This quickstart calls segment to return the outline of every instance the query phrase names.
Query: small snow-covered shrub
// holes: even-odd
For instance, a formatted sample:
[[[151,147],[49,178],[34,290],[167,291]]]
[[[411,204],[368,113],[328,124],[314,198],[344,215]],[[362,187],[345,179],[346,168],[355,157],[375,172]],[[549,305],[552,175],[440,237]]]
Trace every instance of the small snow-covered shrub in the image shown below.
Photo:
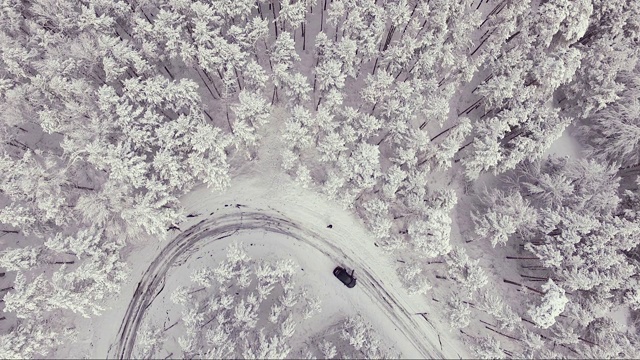
[[[471,312],[467,303],[462,300],[458,295],[454,295],[448,303],[447,313],[448,315],[449,323],[452,329],[459,329],[467,327],[469,325],[470,321]]]
[[[364,356],[366,358],[393,358],[398,356],[395,349],[385,345],[368,322],[360,315],[348,318],[341,326],[341,338],[349,343],[354,350],[354,354],[350,356],[346,354],[346,357],[350,357],[359,358]]]
[[[502,300],[499,295],[489,290],[482,290],[479,294],[476,304],[477,309],[493,316],[497,320],[499,328],[508,331],[513,331],[517,324],[521,323],[521,317],[511,309],[512,308]]]
[[[475,338],[476,342],[470,347],[480,359],[504,359],[506,356],[502,350],[500,346],[500,342],[493,337],[488,336],[486,337]]]
[[[143,325],[141,329],[140,329],[136,338],[136,345],[138,348],[140,358],[153,358],[157,350],[161,347],[165,340],[162,335],[162,330],[158,328],[150,327],[147,325]]]
[[[464,289],[471,295],[476,291],[486,285],[488,281],[488,278],[481,266],[479,264],[479,260],[470,260],[463,247],[455,247],[449,252],[445,258],[446,262],[449,267],[449,276],[456,281],[461,284]]]
[[[177,305],[182,305],[184,304],[188,301],[190,297],[187,288],[183,286],[179,286],[172,292],[170,298],[173,303]]]
[[[505,245],[512,235],[518,231],[533,226],[537,218],[537,213],[530,205],[529,201],[523,198],[519,192],[512,192],[506,193],[498,189],[486,190],[479,198],[480,205],[471,214],[475,227],[475,231],[478,236],[484,239],[488,239],[494,248],[497,245]]]
[[[545,329],[551,327],[555,322],[556,317],[562,313],[569,300],[565,295],[565,291],[554,283],[550,278],[548,282],[542,285],[542,289],[546,292],[539,305],[529,309],[528,312],[534,322],[541,328]]]
[[[214,275],[212,269],[207,267],[194,270],[191,275],[191,281],[199,285],[207,288],[212,286],[212,281]]]
[[[400,236],[394,235],[396,236],[391,236],[387,238],[379,240],[380,244],[380,246],[384,251],[388,252],[392,252],[395,250],[401,249],[406,247],[406,243],[402,237]]]
[[[307,167],[303,165],[299,165],[296,174],[296,181],[304,188],[309,188],[313,183],[313,179],[312,179],[310,171]]]
[[[379,239],[385,239],[390,236],[389,232],[393,224],[389,218],[388,207],[387,203],[382,200],[376,198],[368,201],[363,204],[365,221],[368,227],[374,236]]]
[[[318,347],[321,353],[323,358],[328,359],[333,359],[337,354],[336,347],[330,342],[326,340],[322,340],[318,345]]]
[[[398,273],[400,277],[408,291],[412,295],[419,294],[423,294],[432,288],[421,265],[419,261],[410,261],[402,266],[398,269]]]
[[[408,234],[412,242],[416,249],[422,252],[425,257],[432,258],[446,254],[451,250],[451,246],[449,242],[450,236],[450,229],[451,219],[447,213],[435,212],[428,217],[426,221],[422,220],[418,220],[410,224],[408,228]]]

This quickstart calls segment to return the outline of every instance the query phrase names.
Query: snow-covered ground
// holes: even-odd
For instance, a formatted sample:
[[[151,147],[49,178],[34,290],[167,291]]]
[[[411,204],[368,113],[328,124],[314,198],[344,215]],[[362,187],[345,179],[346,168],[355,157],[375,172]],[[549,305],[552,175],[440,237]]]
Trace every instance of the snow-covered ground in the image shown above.
[[[235,293],[234,303],[259,293],[261,325],[237,336],[237,343],[261,332],[267,320],[282,333],[292,317],[274,316],[260,306],[280,304],[289,284],[305,298],[286,314],[299,316],[295,336],[290,331],[288,357],[318,356],[320,338],[333,340],[341,357],[351,354],[344,327],[352,318],[365,319],[382,339],[379,346],[405,358],[534,357],[640,357],[635,350],[640,292],[637,280],[638,166],[637,117],[637,58],[625,52],[639,44],[619,35],[608,19],[626,23],[640,14],[632,2],[404,1],[222,1],[209,7],[198,2],[74,2],[35,0],[14,9],[14,1],[0,7],[4,43],[0,50],[0,123],[5,139],[0,186],[2,266],[4,301],[0,357],[46,355],[57,358],[193,357],[223,342],[215,340],[192,351],[182,336],[196,328],[187,326],[186,313],[202,315],[203,298],[213,298],[200,333],[208,333],[217,310],[238,316],[238,307],[217,306],[217,295]],[[294,261],[294,273],[276,269],[277,285],[270,298],[244,280],[226,287],[205,285],[192,275],[209,267],[211,283],[228,281],[211,269],[226,262],[240,243],[254,262]],[[337,264],[354,270],[359,285],[349,290],[330,273]],[[150,328],[162,330],[163,345],[150,355],[143,350]],[[322,302],[322,313],[307,318],[308,293]],[[580,247],[569,247],[573,229],[582,229]],[[175,300],[186,285],[191,303]],[[251,281],[265,279],[251,262]],[[129,279],[119,288],[124,266],[129,267]],[[426,295],[410,295],[409,287],[426,289]],[[200,184],[204,182],[224,191],[218,194]],[[484,189],[496,192],[483,201]],[[591,111],[613,101],[615,106]]]
[[[462,344],[448,338],[446,329],[434,329],[419,313],[430,313],[427,302],[419,295],[409,297],[403,288],[395,272],[394,259],[379,248],[360,222],[347,210],[341,209],[313,192],[299,187],[278,171],[266,171],[275,164],[258,162],[264,166],[248,169],[234,178],[231,188],[223,194],[214,194],[204,186],[181,199],[191,217],[179,225],[180,231],[173,231],[175,238],[139,247],[131,251],[131,278],[110,311],[93,320],[91,328],[100,330],[91,334],[83,341],[88,348],[82,352],[77,347],[69,356],[112,357],[131,356],[137,332],[143,321],[166,327],[174,322],[179,313],[171,309],[170,294],[178,285],[184,285],[193,269],[203,266],[216,266],[230,242],[241,241],[252,258],[291,258],[301,267],[295,281],[322,297],[322,313],[306,331],[310,337],[335,322],[339,318],[359,313],[370,322],[387,343],[395,347],[404,358],[447,358],[468,357]],[[330,273],[337,264],[354,270],[359,283],[354,289],[348,289]],[[168,356],[170,350],[157,356]]]
[[[300,267],[293,279],[297,285],[307,288],[321,300],[322,311],[320,316],[314,317],[312,321],[301,322],[303,326],[296,331],[305,334],[306,340],[321,337],[329,325],[336,323],[346,317],[361,314],[372,323],[375,329],[381,329],[380,334],[387,339],[386,343],[402,350],[403,357],[410,358],[424,357],[419,348],[412,343],[401,331],[401,326],[394,323],[394,316],[381,308],[377,297],[371,297],[366,284],[361,283],[352,290],[345,287],[331,274],[336,262],[320,249],[314,247],[304,240],[264,229],[251,229],[244,231],[239,231],[230,237],[219,238],[224,235],[212,236],[199,241],[192,246],[198,251],[190,251],[180,260],[184,260],[183,264],[171,268],[161,292],[145,311],[145,323],[166,329],[179,319],[181,314],[170,299],[170,295],[175,288],[184,284],[194,269],[217,265],[225,255],[225,248],[232,242],[238,241],[244,244],[245,249],[252,259],[293,259]],[[169,342],[162,353],[156,354],[162,357],[180,353],[176,341]],[[301,348],[304,344],[290,344],[295,349]]]
[[[581,157],[580,155],[581,147],[575,137],[570,134],[574,130],[571,126],[564,130],[560,138],[553,142],[549,149],[544,153],[544,156],[550,155],[561,156],[568,156],[572,158],[577,159]]]

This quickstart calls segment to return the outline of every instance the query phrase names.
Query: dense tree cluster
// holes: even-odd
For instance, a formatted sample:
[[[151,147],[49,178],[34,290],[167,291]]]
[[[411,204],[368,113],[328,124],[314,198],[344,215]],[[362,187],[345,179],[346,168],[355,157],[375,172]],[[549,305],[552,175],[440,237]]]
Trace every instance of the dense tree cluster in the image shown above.
[[[316,341],[317,346],[307,347],[294,347],[293,344],[301,344],[310,340],[303,334],[297,334],[296,330],[322,310],[320,300],[310,294],[309,290],[296,285],[295,278],[298,266],[291,260],[255,260],[250,258],[240,243],[232,243],[227,250],[227,257],[214,268],[205,267],[194,270],[191,275],[191,285],[180,286],[171,293],[171,301],[181,308],[181,318],[163,330],[152,324],[145,324],[137,342],[138,356],[148,358],[157,357],[164,344],[176,338],[183,357],[196,358],[220,358],[279,359],[304,356],[311,359],[317,356],[323,358],[387,358],[395,356],[394,350],[384,343],[371,326],[360,316],[346,319],[339,324],[339,336],[334,339],[330,336]]]
[[[524,250],[539,259],[541,266],[540,270],[532,272],[528,276],[550,279],[541,289],[545,294],[540,305],[530,309],[528,313],[533,321],[542,328],[552,327],[558,314],[564,314],[565,318],[577,323],[577,331],[583,332],[607,317],[608,313],[621,306],[637,309],[637,275],[640,269],[637,253],[640,242],[640,223],[634,211],[627,208],[628,203],[624,201],[632,192],[623,188],[617,168],[594,160],[570,160],[566,158],[549,158],[543,161],[522,163],[506,176],[505,183],[510,195],[498,191],[486,194],[479,200],[477,211],[473,214],[478,235],[491,241],[493,245],[514,241],[523,245]],[[616,347],[608,356],[633,356],[627,349],[619,353]]]
[[[232,243],[227,252],[227,257],[214,268],[203,267],[196,270],[191,275],[192,285],[178,287],[171,295],[171,300],[182,308],[182,316],[178,321],[179,336],[177,341],[185,357],[194,358],[286,358],[292,351],[290,338],[294,336],[301,319],[307,320],[321,311],[319,300],[295,284],[293,277],[296,265],[290,260],[269,261],[263,260],[256,261],[251,259],[240,244]],[[140,344],[141,355],[154,357],[152,345]]]
[[[529,305],[531,321],[552,332],[569,333],[563,315],[581,324],[577,331],[595,343],[609,336],[594,330],[617,305],[640,309],[638,273],[640,220],[640,106],[638,102],[640,34],[640,3],[633,0],[158,0],[7,0],[0,3],[0,222],[4,245],[0,265],[7,272],[4,299],[13,337],[32,332],[40,345],[0,336],[3,354],[44,355],[53,341],[37,318],[61,312],[90,316],[102,313],[105,301],[116,294],[128,271],[122,255],[128,244],[148,238],[161,238],[184,218],[178,198],[201,183],[221,192],[230,184],[232,170],[241,163],[259,161],[261,145],[279,149],[281,167],[302,186],[314,189],[357,213],[385,250],[411,252],[411,259],[397,270],[412,294],[430,290],[425,259],[439,258],[459,290],[449,303],[449,319],[460,328],[469,324],[469,301],[489,281],[486,272],[464,249],[451,244],[453,213],[460,199],[459,182],[468,188],[490,171],[505,181],[480,193],[471,216],[477,237],[488,240],[493,247],[516,242],[544,268],[545,298]],[[545,158],[545,152],[573,124],[586,148],[589,160]],[[513,330],[513,310],[496,299],[477,305]],[[488,337],[474,343],[481,356],[496,356],[501,344]],[[145,354],[154,348],[155,329],[148,328]],[[210,286],[208,272],[193,275],[202,287]],[[246,356],[269,356],[273,348],[262,347]],[[630,355],[622,345],[612,346],[612,356]],[[186,354],[196,356],[189,346],[195,337],[182,339]],[[244,309],[261,299],[244,298]],[[321,353],[332,354],[331,345],[323,344]],[[537,344],[528,334],[532,350]]]

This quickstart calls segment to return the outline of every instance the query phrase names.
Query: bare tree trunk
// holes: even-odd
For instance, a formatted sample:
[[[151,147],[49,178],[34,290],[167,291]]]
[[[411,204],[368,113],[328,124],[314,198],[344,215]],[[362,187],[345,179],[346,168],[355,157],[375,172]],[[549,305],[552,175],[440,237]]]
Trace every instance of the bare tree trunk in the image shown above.
[[[209,119],[212,123],[214,123],[214,119],[211,116],[207,111],[203,109],[203,111],[205,114]]]
[[[492,32],[484,39],[483,39],[476,49],[471,53],[468,55],[471,56],[475,55],[476,52],[483,46],[485,42],[489,39],[493,32]]]
[[[215,84],[215,82],[212,77],[206,70],[202,69],[201,69],[202,71],[210,82],[210,84],[211,84],[218,95],[219,98],[222,98],[221,93],[217,88],[217,87]],[[222,78],[220,78],[221,80],[222,82]]]
[[[403,30],[402,35],[404,35],[407,29],[409,24],[410,24],[414,14],[417,8],[418,4],[418,2],[417,1],[411,13],[408,21]]]
[[[324,6],[322,10],[321,11],[321,21],[320,32],[324,31],[323,30],[324,22],[324,14],[327,8],[327,0],[324,0]]]
[[[314,95],[316,91],[317,77],[317,76],[314,71],[314,75],[313,90]],[[316,61],[316,66],[315,64],[316,69],[319,64],[320,58],[318,57]]]
[[[460,148],[459,148],[457,152],[459,152],[463,150],[467,147],[471,145],[473,142],[473,140],[468,143],[464,145]]]
[[[226,111],[226,120],[227,118],[228,125],[232,134],[234,134],[234,131],[230,121],[230,119],[228,106],[227,104]]]
[[[467,114],[476,109],[478,105],[482,104],[481,103],[484,99],[484,97],[482,97],[461,112],[457,114],[459,116],[466,113]]]
[[[277,39],[279,35],[278,30],[278,26],[277,26],[275,4],[274,0],[272,0],[271,3],[271,7],[273,15],[274,22],[274,26],[276,38]]]
[[[264,16],[262,12],[261,5],[259,1],[256,1],[258,14],[260,15],[261,20],[264,20]]]
[[[527,288],[527,289],[532,291],[541,295],[545,295],[545,293],[541,291],[531,287],[523,285],[523,284],[512,281],[511,280],[503,279],[504,282],[510,284],[518,286]]]
[[[202,291],[206,289],[205,287],[202,287],[195,290],[193,290],[189,292],[187,293],[190,294],[196,293]]]
[[[163,65],[163,67],[170,77],[172,81],[173,80],[175,79],[171,72],[169,70],[166,65]]]
[[[162,329],[165,331],[166,331],[172,328],[176,325],[177,325],[179,321],[174,322],[172,325],[169,326],[169,327]]]
[[[270,69],[273,73],[273,68],[271,60],[269,56],[267,56],[267,58],[269,62]],[[269,48],[267,44],[265,39],[263,39],[264,47],[265,45],[265,50],[268,50]]]
[[[481,29],[488,20],[491,15],[497,14],[502,11],[503,8],[507,5],[506,2],[507,1],[502,1],[497,5],[493,8],[493,9],[487,16],[483,22],[479,25],[479,29],[480,27]]]
[[[512,140],[516,138],[525,134],[525,129],[519,128],[518,127],[512,131],[505,136],[500,142],[503,146],[507,144]]]
[[[535,257],[517,257],[508,256],[504,257],[507,259],[511,259],[528,260],[539,260],[539,258]]]
[[[142,8],[140,10],[143,14],[146,19],[149,23],[149,24],[153,24],[153,23],[150,19],[149,17]]]
[[[547,277],[544,277],[532,276],[524,274],[520,274],[521,277],[528,279],[542,281],[547,281],[551,278]],[[555,281],[558,279],[552,279]]]
[[[456,124],[442,131],[438,134],[429,140],[431,141],[431,142],[435,140],[442,135],[443,135],[450,131],[454,128],[458,126],[458,124]]]
[[[302,50],[305,51],[306,49],[306,23],[302,23],[301,27],[301,31],[303,40],[303,46]],[[305,19],[306,21],[306,16]]]
[[[240,81],[240,75],[239,77],[238,72],[236,68],[234,66],[234,72],[236,76],[237,83],[240,91],[243,89]]]
[[[475,87],[474,88],[471,92],[471,93],[475,93],[475,91],[477,91],[479,87],[485,83],[490,80],[494,77],[494,74],[491,74],[485,78],[482,82]]]
[[[209,86],[207,82],[202,76],[198,70],[198,68],[196,68],[196,70],[199,76],[210,93],[212,95],[213,99],[218,99],[220,98],[220,96],[219,92],[218,95],[219,97],[217,98],[216,97],[213,93],[213,92]]]
[[[387,37],[385,41],[384,45],[381,50],[383,52],[387,50],[392,38],[395,31],[395,26],[392,25],[389,30],[387,34]]]

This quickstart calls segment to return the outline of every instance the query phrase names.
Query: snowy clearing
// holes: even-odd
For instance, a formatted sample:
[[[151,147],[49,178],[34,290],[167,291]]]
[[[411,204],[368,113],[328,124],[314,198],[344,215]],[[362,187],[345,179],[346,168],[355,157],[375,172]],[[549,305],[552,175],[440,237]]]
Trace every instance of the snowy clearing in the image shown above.
[[[135,344],[135,336],[146,313],[152,313],[154,302],[164,302],[173,287],[184,281],[186,268],[197,267],[197,259],[208,259],[213,250],[223,248],[227,242],[239,240],[257,245],[247,250],[257,258],[281,253],[292,256],[305,270],[302,282],[325,295],[323,309],[348,313],[359,311],[395,344],[405,358],[446,358],[457,357],[460,351],[450,346],[445,346],[441,352],[436,333],[416,312],[423,309],[410,309],[402,298],[400,283],[392,272],[379,270],[390,269],[383,252],[376,248],[361,225],[351,216],[345,216],[315,197],[315,207],[308,202],[293,202],[296,186],[289,186],[288,195],[262,190],[255,183],[250,186],[238,180],[236,189],[250,189],[254,191],[238,191],[235,197],[232,190],[223,196],[212,195],[205,189],[188,196],[200,201],[189,211],[200,214],[190,221],[198,223],[185,229],[185,224],[179,224],[183,232],[165,246],[145,272],[135,289],[134,296],[126,311],[117,338],[108,351],[109,358],[129,358]],[[339,264],[355,269],[359,284],[350,291],[331,275],[332,268]],[[262,201],[270,204],[266,209],[257,207]],[[290,218],[284,216],[284,212],[296,215]],[[251,202],[258,205],[254,207],[246,205]]]

